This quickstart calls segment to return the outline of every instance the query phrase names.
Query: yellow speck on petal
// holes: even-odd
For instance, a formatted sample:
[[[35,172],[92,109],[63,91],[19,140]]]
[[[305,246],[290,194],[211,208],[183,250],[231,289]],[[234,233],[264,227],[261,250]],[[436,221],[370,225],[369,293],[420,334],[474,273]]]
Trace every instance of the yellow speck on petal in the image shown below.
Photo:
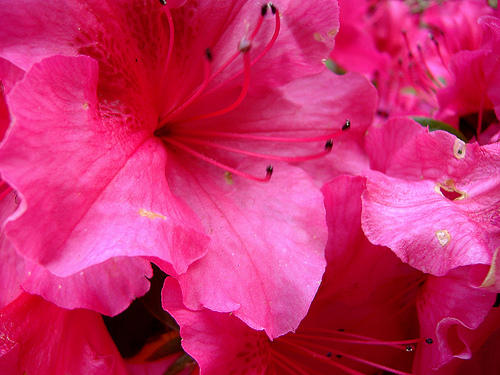
[[[89,107],[89,103],[85,102],[83,105],[83,107],[86,111]]]
[[[163,215],[146,210],[141,208],[141,209],[138,211],[141,216],[146,217],[152,220],[156,218],[160,218],[161,219],[166,220],[166,217]]]
[[[457,159],[461,159],[465,158],[466,152],[466,143],[461,140],[457,138],[455,141],[453,148],[453,151],[454,155]]]
[[[489,287],[495,284],[496,278],[495,276],[496,272],[496,264],[498,253],[500,249],[500,248],[497,248],[494,253],[492,259],[491,265],[489,269],[488,273],[480,287]]]
[[[441,246],[444,247],[450,242],[451,238],[451,237],[447,230],[437,230],[435,233],[436,236]]]
[[[319,42],[323,41],[323,39],[320,33],[316,32],[315,31],[314,36],[315,40],[319,41]]]
[[[231,172],[226,171],[224,175],[224,177],[228,185],[233,185],[234,183],[234,181],[233,181]]]
[[[337,35],[338,31],[338,29],[334,29],[327,32],[328,37],[329,36],[334,37]]]

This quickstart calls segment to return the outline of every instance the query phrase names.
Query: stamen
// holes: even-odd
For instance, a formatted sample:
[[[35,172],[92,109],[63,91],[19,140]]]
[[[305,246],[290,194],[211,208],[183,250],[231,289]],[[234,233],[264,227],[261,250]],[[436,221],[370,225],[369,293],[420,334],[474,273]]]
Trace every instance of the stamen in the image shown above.
[[[365,374],[350,368],[338,362],[331,359],[331,357],[323,357],[317,353],[307,349],[300,346],[294,345],[282,340],[287,338],[284,336],[276,340],[276,344],[285,344],[287,347],[287,349],[291,349],[298,353],[303,354],[303,353],[307,354],[311,356],[316,360],[328,365],[342,370],[351,375],[365,375]],[[275,357],[277,354],[280,358],[285,360],[289,362],[291,358],[284,357],[276,350],[271,347],[271,352]],[[298,370],[302,373],[301,369],[297,367]],[[308,371],[312,369],[308,368]],[[306,374],[311,374],[307,372]]]
[[[397,370],[384,365],[380,364],[364,359],[355,356],[339,350],[335,349],[331,352],[336,354],[370,366],[386,371],[390,372],[397,375],[412,375],[406,372]],[[300,349],[300,350],[313,356],[318,360],[325,361],[330,361],[330,364],[339,363],[335,361],[329,360],[318,355],[318,353],[304,347],[298,345],[290,341],[291,336],[287,336],[280,338],[280,342],[294,347]],[[322,350],[323,348],[313,343],[308,342],[308,347],[317,350]]]
[[[174,27],[173,18],[169,8],[167,5],[167,0],[160,0],[163,9],[167,17],[169,29],[169,43],[167,55],[166,59],[161,76],[160,83],[158,87],[160,91],[163,86],[164,88],[165,79],[166,79],[170,61],[173,53],[174,43]],[[156,96],[161,98],[161,95]]]
[[[333,142],[330,138],[326,143],[323,152],[315,154],[303,156],[291,157],[258,153],[222,145],[216,143],[189,137],[175,136],[175,139],[185,142],[199,145],[211,147],[253,157],[265,159],[278,161],[293,162],[300,162],[314,159],[322,157],[328,154],[332,150]]]
[[[175,129],[170,132],[162,133],[157,130],[156,135],[159,136],[181,135],[188,136],[204,136],[217,138],[238,139],[260,141],[291,143],[297,143],[316,142],[332,140],[342,135],[342,132],[338,131],[315,137],[279,137],[267,136],[244,133],[231,133],[205,130],[187,129]]]
[[[432,81],[435,85],[435,89],[440,89],[444,87],[444,86],[435,76],[432,72],[428,65],[423,53],[422,49],[422,45],[419,43],[417,44],[417,48],[419,55],[419,56],[426,69],[426,74],[430,77]]]
[[[349,119],[346,119],[346,121],[344,125],[342,127],[342,131],[346,131],[346,130],[350,129],[351,124]]]
[[[273,6],[275,5],[270,4],[272,12],[275,16],[276,22],[275,26],[275,30],[271,39],[267,46],[264,49],[257,57],[252,60],[250,66],[253,66],[257,62],[272,48],[278,37],[280,29],[280,15],[278,10]],[[223,86],[236,78],[244,72],[244,70],[241,70],[235,74],[228,79],[218,85],[214,88],[210,90],[207,94],[209,94]],[[225,68],[228,64],[223,67]]]
[[[429,34],[429,36],[431,40],[434,44],[437,51],[439,57],[443,66],[449,70],[448,66],[445,62],[445,61],[441,52],[440,46],[437,40],[434,36],[433,34]]]
[[[190,148],[182,143],[175,140],[170,137],[164,137],[163,140],[183,150],[200,159],[218,167],[234,174],[254,181],[263,182],[268,182],[272,176],[273,170],[272,165],[268,165],[266,169],[266,175],[264,178],[260,178],[228,166],[202,154]]]
[[[430,338],[423,338],[394,341],[384,341],[376,339],[342,331],[326,330],[317,330],[310,329],[306,330],[303,330],[299,333],[295,333],[289,338],[319,340],[332,343],[341,343],[356,344],[372,346],[389,346],[400,350],[404,350],[408,351],[408,346],[424,342],[432,344],[433,340]],[[336,338],[331,336],[337,335],[347,337],[359,338],[361,340],[357,340],[342,338]],[[326,336],[321,336],[322,333]]]
[[[171,119],[181,112],[195,101],[203,92],[209,83],[210,81],[210,63],[212,60],[212,55],[211,50],[207,48],[205,51],[204,68],[204,80],[197,90],[193,93],[191,97],[186,100],[182,105],[178,107],[167,115],[160,119],[158,126],[159,129],[164,126],[171,121]]]
[[[234,103],[227,107],[223,109],[214,112],[196,116],[180,121],[181,122],[185,122],[206,119],[219,116],[229,112],[233,110],[239,106],[243,101],[248,91],[250,83],[250,57],[248,52],[244,52],[243,57],[245,70],[245,74],[243,86],[239,96]]]

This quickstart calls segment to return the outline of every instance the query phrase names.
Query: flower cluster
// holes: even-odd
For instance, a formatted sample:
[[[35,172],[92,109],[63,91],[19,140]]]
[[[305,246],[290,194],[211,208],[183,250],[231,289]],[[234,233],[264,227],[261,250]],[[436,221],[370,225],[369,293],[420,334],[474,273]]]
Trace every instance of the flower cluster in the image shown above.
[[[218,1],[208,0],[69,0],[38,3],[6,0],[0,9],[0,369],[3,374],[111,374],[115,375],[324,374],[497,374],[500,337],[500,17],[496,2],[484,0],[382,0],[368,1],[330,0],[261,2],[245,0]]]

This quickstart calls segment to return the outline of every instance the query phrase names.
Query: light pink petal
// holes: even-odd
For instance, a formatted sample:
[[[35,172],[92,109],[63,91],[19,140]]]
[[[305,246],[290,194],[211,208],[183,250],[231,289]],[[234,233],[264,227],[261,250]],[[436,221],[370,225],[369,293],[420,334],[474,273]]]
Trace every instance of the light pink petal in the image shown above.
[[[197,231],[201,226],[193,213],[170,193],[164,174],[167,158],[165,148],[160,141],[150,137],[147,127],[139,127],[138,118],[110,118],[108,112],[98,112],[96,89],[98,68],[96,62],[87,57],[67,57],[55,56],[35,65],[24,80],[9,97],[15,123],[0,151],[0,168],[4,176],[18,191],[22,199],[20,207],[5,228],[20,253],[38,262],[52,272],[60,276],[67,276],[113,257],[145,255],[158,257],[172,263],[177,272],[183,272],[191,262],[204,254],[205,237]],[[144,111],[143,118],[147,126],[146,117],[154,115]]]
[[[442,277],[429,277],[423,287],[417,300],[421,336],[433,338],[433,345],[422,347],[416,367],[436,369],[444,365],[453,358],[470,359],[472,354],[486,339],[490,333],[499,328],[499,312],[492,308],[496,297],[496,293],[486,292],[481,288],[472,288],[467,281],[468,268],[459,268]],[[485,320],[490,311],[493,315]]]
[[[389,177],[377,172],[366,172],[367,179],[367,189],[363,195],[363,211],[362,220],[364,232],[372,243],[390,247],[403,261],[422,271],[440,276],[446,274],[450,269],[463,265],[481,263],[488,264],[491,260],[493,247],[500,245],[496,234],[499,230],[486,221],[472,219],[479,210],[489,207],[494,213],[494,208],[487,205],[492,202],[487,196],[483,202],[451,201],[435,191],[436,183],[431,181],[411,182]]]
[[[225,178],[223,170],[192,162],[187,158],[172,166],[167,175],[175,194],[184,199],[195,211],[205,225],[205,232],[211,239],[207,255],[190,266],[185,274],[178,277],[183,292],[184,302],[188,308],[197,309],[204,307],[221,312],[231,312],[255,329],[264,329],[270,337],[275,337],[294,329],[304,316],[317,289],[325,268],[324,249],[326,241],[326,228],[322,195],[314,186],[308,176],[300,169],[281,163],[275,164],[272,179],[266,183],[257,183],[234,175],[232,184]],[[257,176],[266,173],[262,168],[248,162],[239,166],[239,169]]]
[[[252,368],[255,374],[264,373],[269,362],[268,339],[264,332],[253,330],[232,314],[223,314],[204,309],[200,311],[192,311],[186,308],[183,303],[181,290],[177,282],[170,277],[165,280],[162,294],[163,308],[173,316],[181,327],[182,346],[186,352],[195,358],[201,369],[201,373],[206,375],[237,374]]]
[[[395,117],[380,125],[370,127],[366,133],[365,142],[365,148],[370,160],[370,168],[381,172],[385,172],[391,163],[394,156],[402,149],[406,146],[407,142],[411,141],[416,134],[427,133],[426,129],[412,119],[405,117]]]
[[[58,277],[53,275],[41,266],[33,266],[26,281],[22,282],[22,288],[31,294],[36,294],[57,305],[67,309],[84,308],[96,311],[102,314],[113,316],[118,314],[127,308],[134,299],[143,295],[149,290],[150,284],[146,277],[152,277],[152,270],[149,262],[140,258],[130,258],[123,257],[109,259],[102,263],[91,266],[70,276],[64,277]]]
[[[127,374],[123,361],[105,327],[101,316],[97,313],[86,310],[64,310],[44,300],[40,297],[25,293],[5,308],[0,311],[0,365],[3,370],[6,364],[12,368],[16,366],[21,373],[32,374],[52,374],[56,375],[75,374],[105,374],[110,375]]]

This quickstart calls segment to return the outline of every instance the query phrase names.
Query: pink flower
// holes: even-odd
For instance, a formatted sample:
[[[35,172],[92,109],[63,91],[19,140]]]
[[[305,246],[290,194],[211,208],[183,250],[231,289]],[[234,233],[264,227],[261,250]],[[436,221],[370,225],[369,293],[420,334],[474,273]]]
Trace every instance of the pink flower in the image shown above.
[[[499,132],[498,118],[500,114],[500,96],[498,87],[500,87],[500,74],[498,74],[498,62],[500,54],[500,19],[490,16],[484,16],[478,21],[483,31],[483,39],[480,48],[472,51],[465,50],[457,52],[450,59],[450,69],[453,74],[453,80],[444,88],[437,92],[437,96],[442,109],[451,109],[458,115],[465,118],[472,115],[477,114],[477,122],[472,124],[476,136],[481,143],[489,143],[498,139],[498,135],[490,140],[493,134]],[[481,137],[481,132],[491,124],[495,123],[485,136]]]
[[[70,374],[128,374],[125,364],[109,335],[99,313],[81,309],[71,311],[60,308],[38,296],[33,296],[23,292],[14,302],[0,310],[0,366],[3,374],[52,374],[57,375]]]
[[[218,313],[207,310],[195,311],[185,308],[179,285],[171,278],[166,279],[163,291],[163,306],[179,322],[183,347],[199,363],[202,374],[241,374],[245,373],[266,374],[324,374],[341,373],[347,368],[348,373],[373,372],[375,368],[388,370],[396,368],[410,370],[414,352],[406,352],[406,346],[425,340],[415,340],[418,330],[414,304],[406,303],[413,300],[421,277],[420,273],[403,264],[387,249],[371,245],[363,235],[360,224],[361,201],[359,196],[364,188],[364,178],[340,176],[323,188],[328,223],[330,232],[327,253],[328,265],[320,288],[305,318],[295,332],[271,340],[262,332],[253,330],[231,315]],[[406,340],[404,344],[393,344],[394,340]]]
[[[372,243],[390,247],[403,261],[424,272],[440,276],[459,266],[482,264],[494,265],[495,254],[500,245],[500,180],[496,172],[500,166],[499,143],[489,145],[467,144],[448,133],[441,131],[429,132],[411,120],[396,118],[379,127],[371,129],[366,139],[366,147],[374,170],[365,172],[367,179],[367,188],[363,195],[363,230]]]
[[[294,333],[289,333],[270,341],[263,332],[254,331],[233,316],[206,310],[192,311],[184,306],[180,289],[173,278],[168,278],[164,287],[164,306],[180,324],[183,348],[198,361],[202,374],[239,374],[243,373],[270,374],[329,374],[333,373],[372,374],[385,371],[397,374],[447,374],[451,368],[455,369],[481,345],[491,332],[499,328],[498,313],[494,307],[496,294],[468,285],[466,268],[455,270],[443,277],[428,276],[402,263],[387,248],[371,245],[361,230],[361,195],[365,187],[365,179],[360,177],[339,176],[323,187],[329,230],[327,253],[328,265],[320,288],[307,315]]]
[[[6,223],[6,234],[21,255],[58,277],[66,278],[99,265],[107,268],[118,257],[129,257],[131,262],[155,261],[179,280],[186,305],[194,309],[206,308],[233,313],[252,327],[276,336],[294,329],[305,314],[323,274],[326,233],[322,195],[304,171],[287,163],[323,156],[330,150],[329,140],[337,136],[347,116],[332,111],[338,98],[325,83],[336,78],[323,68],[321,57],[329,55],[337,28],[337,2],[319,1],[306,7],[295,2],[258,6],[252,2],[238,1],[230,3],[191,1],[172,11],[155,0],[112,3],[70,1],[64,4],[29,4],[1,7],[0,16],[5,26],[1,32],[0,55],[27,72],[24,78],[7,97],[14,124],[0,150],[0,167],[3,177],[18,193],[21,205]],[[233,154],[234,149],[277,155],[272,178],[265,184],[253,180],[269,180],[271,172],[248,151]],[[55,286],[33,285],[32,293],[56,294]],[[322,98],[312,105],[303,99],[311,95]],[[345,96],[356,96],[359,88],[352,91],[346,83]],[[137,276],[130,283],[144,282],[143,275]],[[97,276],[86,280],[96,288]],[[330,122],[340,117],[343,122]]]

